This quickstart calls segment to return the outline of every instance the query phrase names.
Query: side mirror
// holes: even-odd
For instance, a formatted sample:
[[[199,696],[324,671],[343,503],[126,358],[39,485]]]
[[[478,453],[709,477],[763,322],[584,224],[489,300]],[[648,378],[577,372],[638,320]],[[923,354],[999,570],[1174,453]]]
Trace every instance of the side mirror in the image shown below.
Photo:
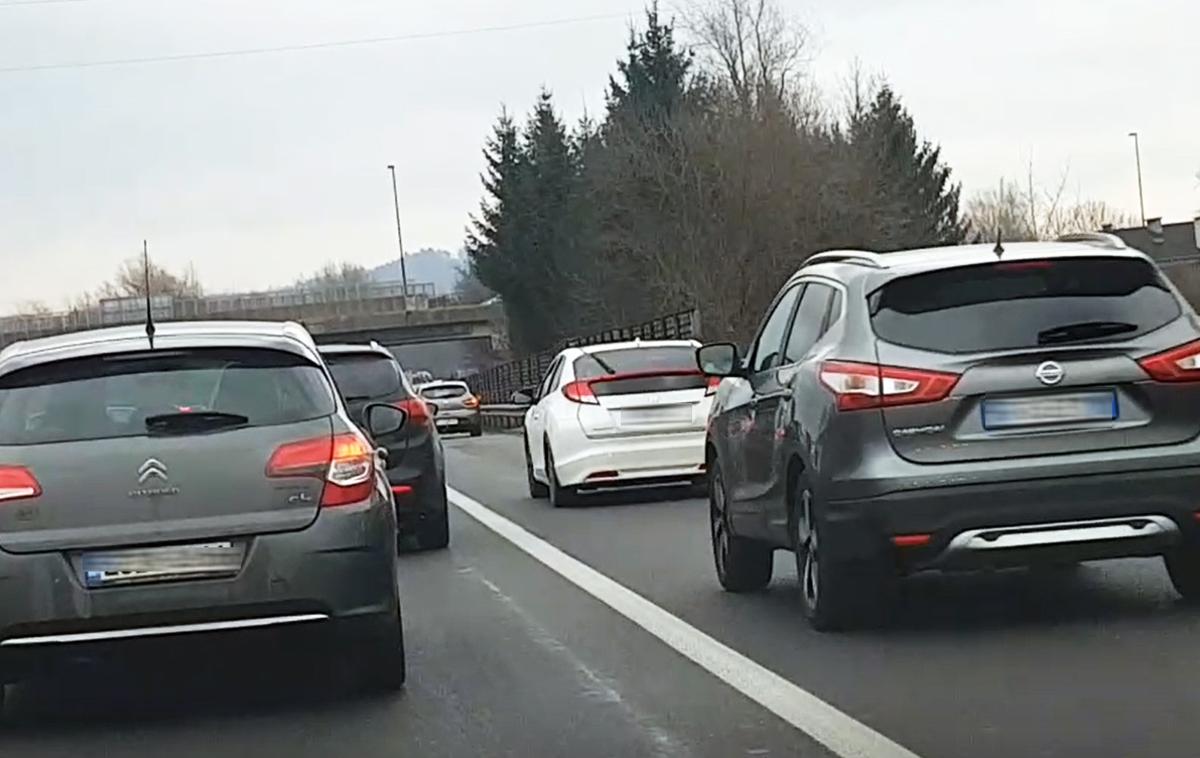
[[[737,346],[731,343],[715,343],[698,348],[696,356],[698,367],[706,376],[723,377],[741,376],[743,372]]]
[[[510,398],[513,404],[523,406],[528,406],[533,404],[533,393],[527,388],[513,392]]]
[[[365,408],[364,413],[367,430],[371,436],[376,438],[392,434],[401,430],[406,422],[408,415],[405,411],[390,405],[382,403],[372,403]]]

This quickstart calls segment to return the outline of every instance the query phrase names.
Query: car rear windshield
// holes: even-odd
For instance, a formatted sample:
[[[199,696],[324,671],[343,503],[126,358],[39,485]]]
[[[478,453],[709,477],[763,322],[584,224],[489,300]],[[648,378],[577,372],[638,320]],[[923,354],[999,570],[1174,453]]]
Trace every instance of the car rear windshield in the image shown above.
[[[458,398],[468,394],[468,387],[461,385],[437,385],[423,387],[420,391],[421,396],[428,399],[447,399]]]
[[[146,435],[152,433],[202,433],[237,427],[278,425],[328,416],[336,409],[328,381],[319,367],[287,352],[252,349],[197,349],[115,354],[56,362],[27,368],[0,378],[0,445],[21,445]]]
[[[1138,259],[1095,257],[1005,262],[941,270],[893,280],[871,296],[872,325],[877,336],[890,343],[938,352],[959,353],[1027,348],[1057,344],[1076,344],[1135,337],[1166,325],[1181,315],[1180,305],[1153,265]]]
[[[622,348],[594,352],[577,358],[574,363],[574,371],[577,379],[594,379],[612,375],[629,374],[689,372],[700,373],[696,361],[696,348],[685,346]]]
[[[325,357],[339,390],[345,399],[354,400],[391,398],[406,394],[396,363],[388,357],[375,354],[325,355]]]

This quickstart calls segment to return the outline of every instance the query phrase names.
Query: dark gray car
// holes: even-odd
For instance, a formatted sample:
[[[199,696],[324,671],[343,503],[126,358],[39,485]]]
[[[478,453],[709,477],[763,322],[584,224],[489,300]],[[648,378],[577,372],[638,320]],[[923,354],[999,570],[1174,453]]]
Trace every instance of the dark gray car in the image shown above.
[[[926,569],[964,569],[1016,565],[1060,565],[1099,558],[1163,555],[1176,590],[1191,601],[1200,598],[1200,328],[1196,315],[1147,257],[1108,235],[1080,235],[1059,242],[957,247],[877,255],[852,251],[817,254],[783,286],[744,359],[733,345],[708,345],[698,352],[702,369],[725,377],[714,404],[707,442],[714,558],[721,583],[731,591],[755,590],[770,582],[774,549],[795,550],[806,614],[817,628],[841,627],[887,606],[898,576]]]
[[[295,629],[297,637],[324,639],[338,656],[351,655],[374,686],[397,687],[404,681],[404,653],[396,572],[394,507],[375,449],[348,418],[308,332],[296,324],[222,322],[161,324],[152,344],[140,326],[85,332],[12,345],[0,353],[0,682],[17,680],[35,663],[133,643],[138,639],[241,632],[265,627]],[[403,412],[385,407],[371,413],[378,432],[403,425]]]
[[[402,542],[412,535],[421,549],[439,549],[447,547],[449,542],[449,518],[443,447],[435,423],[436,408],[421,398],[392,354],[378,343],[364,344],[321,345],[319,350],[330,368],[352,419],[357,423],[366,425],[365,410],[373,405],[382,403],[402,409],[407,413],[408,421],[401,430],[375,437],[375,442],[387,450],[386,474],[394,494],[397,512],[398,537]]]

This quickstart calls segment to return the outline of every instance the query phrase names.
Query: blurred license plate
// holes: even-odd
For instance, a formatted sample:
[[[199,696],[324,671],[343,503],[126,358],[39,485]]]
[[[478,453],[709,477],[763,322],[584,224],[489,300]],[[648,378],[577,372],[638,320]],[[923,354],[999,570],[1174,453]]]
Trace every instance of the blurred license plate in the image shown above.
[[[691,420],[691,406],[668,406],[664,407],[657,407],[626,409],[621,412],[621,423],[626,424],[648,424],[686,422]]]
[[[439,419],[436,422],[438,426],[453,426],[459,424],[459,419],[455,418],[445,418]]]
[[[1114,420],[1119,416],[1117,399],[1114,392],[1100,392],[1030,398],[1006,398],[985,400],[982,407],[984,429],[992,429]]]
[[[212,542],[199,544],[86,552],[79,555],[79,567],[85,586],[93,588],[187,579],[216,578],[235,575],[241,568],[245,552],[245,542]]]

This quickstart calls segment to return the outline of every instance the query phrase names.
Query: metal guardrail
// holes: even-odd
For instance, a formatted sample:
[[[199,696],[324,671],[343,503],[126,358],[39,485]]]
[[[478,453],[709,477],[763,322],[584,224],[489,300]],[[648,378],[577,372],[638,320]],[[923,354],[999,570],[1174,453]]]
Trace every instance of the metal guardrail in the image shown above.
[[[529,406],[509,404],[495,404],[481,406],[484,426],[491,429],[514,429],[522,427],[525,415]]]

